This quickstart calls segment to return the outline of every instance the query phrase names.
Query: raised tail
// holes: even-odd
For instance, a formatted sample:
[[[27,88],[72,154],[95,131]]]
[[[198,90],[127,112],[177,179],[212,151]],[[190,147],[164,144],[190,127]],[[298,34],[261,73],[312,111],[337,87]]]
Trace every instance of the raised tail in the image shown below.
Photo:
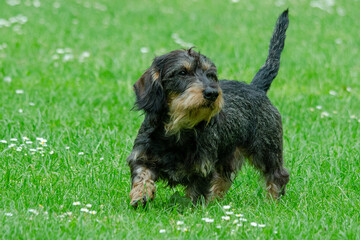
[[[254,86],[259,89],[267,92],[273,80],[277,75],[280,65],[280,57],[283,49],[286,36],[285,34],[289,23],[288,14],[288,10],[285,10],[279,17],[276,24],[272,37],[270,41],[268,57],[264,65],[260,69],[255,76],[250,84],[250,85]]]

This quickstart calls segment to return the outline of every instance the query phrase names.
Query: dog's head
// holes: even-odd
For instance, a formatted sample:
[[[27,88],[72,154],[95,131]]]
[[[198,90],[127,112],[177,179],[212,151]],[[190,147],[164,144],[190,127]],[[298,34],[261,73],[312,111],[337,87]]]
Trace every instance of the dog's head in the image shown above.
[[[177,50],[155,58],[151,66],[140,78],[134,85],[134,89],[136,96],[136,107],[145,111],[145,113],[155,116],[167,116],[165,124],[165,130],[168,135],[179,133],[181,129],[190,129],[200,122],[204,121],[209,122],[211,118],[217,114],[222,109],[223,103],[222,92],[219,86],[216,67],[207,57],[190,49],[188,50]]]

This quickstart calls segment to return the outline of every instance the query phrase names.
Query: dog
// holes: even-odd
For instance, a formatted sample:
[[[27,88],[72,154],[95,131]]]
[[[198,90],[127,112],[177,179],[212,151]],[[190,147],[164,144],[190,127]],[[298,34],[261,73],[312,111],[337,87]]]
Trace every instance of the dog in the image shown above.
[[[266,94],[279,69],[281,53],[283,49],[288,25],[288,9],[279,16],[270,42],[268,56],[265,63],[257,73],[250,84],[236,81],[218,80],[217,68],[209,58],[191,49],[174,51],[155,58],[152,64],[133,86],[136,96],[135,108],[144,112],[145,117],[134,143],[133,149],[127,160],[131,173],[130,205],[136,208],[140,204],[144,205],[155,198],[155,182],[160,179],[167,181],[169,186],[184,185],[186,190],[186,194],[194,204],[224,197],[233,182],[245,159],[261,172],[265,179],[268,193],[274,200],[285,194],[286,185],[289,181],[289,174],[283,165],[283,136],[281,114],[271,103]]]

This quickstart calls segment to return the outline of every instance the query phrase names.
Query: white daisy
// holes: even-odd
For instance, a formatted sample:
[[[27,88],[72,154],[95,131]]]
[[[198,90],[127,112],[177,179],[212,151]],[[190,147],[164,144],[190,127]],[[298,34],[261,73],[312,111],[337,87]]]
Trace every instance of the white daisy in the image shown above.
[[[38,0],[34,0],[33,2],[33,6],[37,8],[39,8],[41,6],[41,2]]]
[[[4,79],[5,82],[10,83],[12,80],[10,76],[5,76]]]
[[[56,52],[59,54],[64,54],[65,53],[64,49],[59,48],[55,50],[57,51]]]
[[[73,60],[74,58],[73,54],[65,54],[63,57],[63,62],[67,62]]]
[[[141,53],[145,53],[144,54],[149,52],[149,48],[145,47],[142,47],[140,50]]]
[[[53,5],[53,7],[57,9],[61,7],[61,4],[58,2],[54,2]]]
[[[90,52],[86,51],[84,51],[81,55],[80,57],[82,58],[86,58],[90,57]]]
[[[328,117],[331,115],[327,112],[325,111],[321,113],[321,118]]]
[[[28,209],[28,211],[36,215],[40,214],[39,213],[36,209]]]
[[[80,211],[82,212],[84,212],[88,213],[90,211],[86,208],[81,208]]]
[[[208,223],[210,223],[214,222],[214,219],[206,218],[202,218],[202,220]]]
[[[329,94],[335,96],[337,95],[336,91],[332,90],[331,91],[330,89]]]

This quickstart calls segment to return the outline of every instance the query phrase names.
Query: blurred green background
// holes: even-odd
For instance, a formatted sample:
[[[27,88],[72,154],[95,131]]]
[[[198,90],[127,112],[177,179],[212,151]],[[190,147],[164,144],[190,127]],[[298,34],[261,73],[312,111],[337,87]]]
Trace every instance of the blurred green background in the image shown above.
[[[339,1],[331,0],[211,1],[200,0],[184,1],[82,1],[1,0],[0,8],[0,237],[6,239],[86,238],[173,239],[247,238],[316,239],[359,238],[360,171],[359,154],[360,96],[359,19],[360,2],[356,0]],[[134,101],[132,85],[150,65],[154,57],[176,49],[193,46],[217,65],[220,78],[249,82],[266,59],[268,45],[277,16],[288,7],[290,12],[290,22],[278,77],[274,81],[268,95],[283,116],[284,130],[284,158],[291,175],[286,196],[277,204],[268,200],[259,174],[252,167],[245,166],[225,198],[207,206],[194,208],[179,200],[183,196],[182,187],[171,189],[158,182],[157,197],[147,210],[129,208],[130,174],[125,161],[143,117],[139,112],[131,111]],[[224,210],[223,205],[231,205],[230,210]],[[251,222],[266,226],[254,227]],[[202,218],[214,219],[208,223]]]

